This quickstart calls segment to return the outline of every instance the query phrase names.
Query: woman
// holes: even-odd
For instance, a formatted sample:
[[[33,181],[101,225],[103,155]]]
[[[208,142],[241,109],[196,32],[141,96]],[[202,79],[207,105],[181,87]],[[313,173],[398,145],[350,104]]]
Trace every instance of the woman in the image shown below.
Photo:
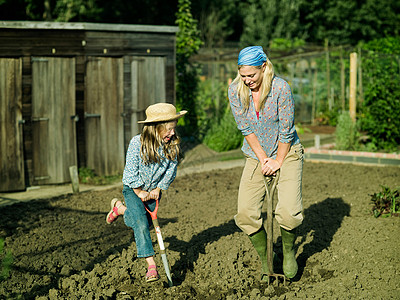
[[[241,49],[238,59],[238,75],[229,87],[228,95],[232,111],[238,127],[245,136],[242,149],[246,157],[246,163],[243,171],[239,189],[238,202],[238,211],[234,218],[237,226],[249,236],[262,261],[262,274],[269,274],[267,262],[267,236],[263,224],[261,213],[265,193],[264,176],[270,176],[280,169],[280,174],[277,186],[278,196],[278,201],[275,211],[275,217],[280,227],[282,239],[283,265],[283,271],[286,277],[291,278],[295,277],[298,267],[295,256],[294,243],[296,238],[295,229],[303,222],[302,209],[302,179],[303,157],[304,150],[301,144],[294,125],[294,100],[290,87],[286,81],[274,75],[273,66],[260,46],[252,46]]]

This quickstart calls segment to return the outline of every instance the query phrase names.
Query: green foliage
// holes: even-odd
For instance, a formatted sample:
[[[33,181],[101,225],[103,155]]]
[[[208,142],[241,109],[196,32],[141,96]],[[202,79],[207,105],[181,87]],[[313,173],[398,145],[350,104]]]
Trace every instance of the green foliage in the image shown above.
[[[54,14],[55,21],[62,22],[67,22],[72,20],[77,21],[81,21],[89,19],[95,19],[97,15],[101,13],[103,9],[98,7],[95,0],[58,0],[55,7],[53,14]]]
[[[312,132],[310,128],[305,127],[300,123],[299,123],[295,124],[295,126],[296,132],[300,135],[304,134],[306,132]]]
[[[221,119],[216,121],[212,123],[204,138],[204,143],[211,149],[220,152],[236,149],[240,146],[243,140],[243,137],[241,133],[238,129],[235,121],[230,109],[227,109]]]
[[[121,175],[100,176],[96,175],[94,171],[91,169],[85,167],[81,167],[80,169],[79,167],[79,179],[80,183],[86,184],[97,185],[106,185],[114,183],[119,181],[122,179]]]
[[[400,84],[399,86],[400,78],[400,38],[387,38],[381,39],[362,45],[362,48],[368,52],[364,54],[362,63],[363,69],[363,77],[364,99],[362,110],[362,118],[360,123],[361,129],[367,132],[371,139],[372,143],[376,145],[379,149],[384,149],[387,151],[396,151],[400,142]]]
[[[299,21],[299,2],[290,0],[249,0],[247,4],[243,4],[242,8],[243,12],[243,32],[240,38],[240,43],[242,47],[253,45],[260,45],[268,49],[271,39],[278,38],[291,39],[299,36],[303,36],[299,31],[300,26]]]
[[[274,50],[279,50],[283,51],[290,50],[294,48],[297,48],[305,45],[305,41],[296,37],[293,39],[279,38],[275,38],[270,41],[269,45],[269,49]]]
[[[381,186],[383,191],[371,195],[371,200],[373,204],[372,211],[374,216],[377,217],[381,216],[383,217],[394,216],[398,216],[400,211],[400,186],[393,190],[386,186]]]
[[[289,39],[300,38],[312,43],[322,43],[326,37],[333,44],[355,44],[361,40],[366,41],[389,36],[398,36],[400,32],[400,1],[386,0],[377,1],[373,0],[338,0],[334,1],[312,0],[209,0],[198,0],[188,4],[194,8],[194,19],[200,20],[203,38],[208,47],[220,46],[224,41],[240,41],[242,45],[258,44],[267,47],[272,39],[279,38]],[[134,24],[167,25],[173,25],[175,20],[177,2],[181,8],[183,1],[175,0],[115,0],[111,1],[101,0],[0,0],[0,20],[33,20],[37,21],[50,20]]]
[[[367,41],[379,38],[385,36],[394,36],[399,35],[400,27],[400,20],[398,17],[400,9],[400,1],[384,0],[380,1],[368,0],[364,1],[350,0],[325,1],[321,0],[302,0],[300,6],[300,23],[303,30],[309,35],[307,40],[322,43],[327,37],[332,44],[354,44],[361,40]]]
[[[228,104],[226,96],[226,92],[227,88],[225,83],[219,81],[214,79],[207,79],[199,82],[198,88],[198,92],[195,103],[197,114],[197,119],[198,137],[201,141],[213,122],[216,123],[223,116]]]
[[[181,59],[188,59],[199,50],[202,44],[200,37],[200,32],[197,27],[197,20],[194,19],[191,13],[191,0],[178,0],[178,11],[176,15],[176,23],[179,27],[179,31],[177,35],[176,46],[177,55]]]
[[[355,124],[352,120],[348,112],[344,112],[339,116],[338,121],[336,128],[336,149],[341,150],[357,150],[357,145],[358,137],[359,135]]]
[[[199,28],[201,32],[202,39],[204,43],[204,47],[209,48],[222,47],[227,38],[234,32],[234,28],[232,26],[232,18],[235,18],[236,4],[237,0],[209,1],[203,0],[196,4],[201,6],[200,10],[201,12],[197,18],[199,19]]]
[[[4,249],[4,240],[2,239],[0,239],[0,263],[1,261],[0,268],[0,281],[5,280],[8,278],[11,268],[13,261],[13,257],[10,250],[6,252]]]
[[[195,66],[190,63],[189,58],[198,51],[202,44],[200,37],[200,33],[197,27],[197,22],[193,17],[190,11],[191,4],[190,0],[179,0],[178,7],[178,11],[176,15],[176,23],[179,27],[176,40],[176,70],[177,76],[176,99],[176,105],[178,110],[185,109],[189,112],[185,118],[180,118],[178,125],[180,126],[184,126],[182,134],[187,135],[193,134],[193,132],[197,132],[197,115],[195,103],[198,81],[198,72]]]

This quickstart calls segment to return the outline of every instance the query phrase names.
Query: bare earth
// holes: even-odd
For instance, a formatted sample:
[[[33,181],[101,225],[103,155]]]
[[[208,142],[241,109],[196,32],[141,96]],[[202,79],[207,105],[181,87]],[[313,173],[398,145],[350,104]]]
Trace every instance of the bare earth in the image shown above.
[[[321,164],[306,162],[304,168],[303,194],[305,219],[296,242],[299,270],[299,276],[287,286],[268,286],[259,282],[260,263],[258,257],[249,240],[234,224],[238,186],[242,168],[206,172],[178,177],[163,197],[158,214],[173,278],[174,286],[169,289],[160,256],[156,256],[161,277],[159,281],[149,284],[144,281],[145,261],[136,257],[136,250],[132,231],[125,226],[121,217],[111,226],[104,222],[112,197],[122,197],[120,188],[103,191],[94,191],[2,207],[0,230],[0,237],[5,238],[6,247],[14,255],[14,264],[9,279],[0,283],[0,299],[307,299],[400,299],[400,218],[374,218],[370,213],[370,195],[381,190],[380,185],[386,185],[393,188],[400,184],[400,167],[373,167],[338,164]],[[275,249],[281,254],[279,231],[275,230]],[[158,254],[159,249],[153,229],[154,246]]]

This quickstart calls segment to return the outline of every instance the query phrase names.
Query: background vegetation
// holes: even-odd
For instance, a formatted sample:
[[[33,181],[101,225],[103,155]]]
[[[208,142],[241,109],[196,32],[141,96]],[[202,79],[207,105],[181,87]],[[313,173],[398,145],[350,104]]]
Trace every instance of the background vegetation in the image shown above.
[[[227,105],[226,92],[228,80],[235,76],[236,69],[224,71],[224,76],[204,76],[204,64],[198,60],[197,53],[205,50],[232,49],[235,57],[241,47],[255,44],[263,46],[274,63],[276,73],[290,83],[296,102],[296,122],[341,126],[339,133],[352,140],[342,147],[386,151],[398,151],[400,142],[400,62],[400,42],[399,38],[400,22],[400,2],[392,0],[375,1],[371,0],[338,0],[332,1],[312,0],[131,0],[0,0],[0,20],[7,20],[121,23],[130,24],[175,25],[180,28],[177,38],[177,107],[190,110],[188,117],[181,120],[180,125],[184,136],[195,137],[217,151],[223,151],[241,144],[241,138],[235,130]],[[348,109],[348,87],[342,83],[348,81],[349,55],[352,51],[359,53],[359,82],[357,114],[357,124],[347,126],[343,115]],[[366,137],[360,144],[359,137]],[[234,66],[234,58],[229,63]],[[228,63],[225,58],[225,70]]]

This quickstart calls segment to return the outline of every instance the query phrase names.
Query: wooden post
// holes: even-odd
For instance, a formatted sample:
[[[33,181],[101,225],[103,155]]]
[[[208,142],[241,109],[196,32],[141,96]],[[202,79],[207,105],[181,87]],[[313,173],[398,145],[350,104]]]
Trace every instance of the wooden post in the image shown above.
[[[307,94],[308,102],[314,104],[313,102],[312,91],[312,71],[311,60],[308,59],[307,62],[307,69],[308,85],[308,90]],[[314,107],[312,107],[312,110],[310,116],[310,123],[313,124],[314,120],[314,110],[313,112]]]
[[[325,39],[325,43],[326,61],[326,73],[327,79],[326,77],[327,83],[327,101],[329,101],[330,97],[330,63],[329,46],[328,48],[329,44],[328,39]]]
[[[361,49],[359,46],[358,51],[358,60],[357,58],[358,64],[358,87],[359,103],[361,103],[362,104],[364,99],[363,98],[363,94],[362,77],[362,66],[361,53]]]
[[[77,166],[70,166],[69,169],[71,180],[72,185],[73,193],[79,193],[79,178],[78,173]]]
[[[343,47],[341,46],[340,54],[341,70],[341,96],[342,108],[342,112],[346,111],[345,110],[345,66],[343,58]]]
[[[314,59],[311,64],[312,68],[313,76],[312,90],[313,88],[312,95],[312,125],[315,125],[316,121],[317,105],[316,97],[317,79],[317,65]]]
[[[358,53],[354,52],[350,54],[350,91],[349,108],[350,116],[355,123],[356,119],[356,98],[357,78],[357,54]]]

